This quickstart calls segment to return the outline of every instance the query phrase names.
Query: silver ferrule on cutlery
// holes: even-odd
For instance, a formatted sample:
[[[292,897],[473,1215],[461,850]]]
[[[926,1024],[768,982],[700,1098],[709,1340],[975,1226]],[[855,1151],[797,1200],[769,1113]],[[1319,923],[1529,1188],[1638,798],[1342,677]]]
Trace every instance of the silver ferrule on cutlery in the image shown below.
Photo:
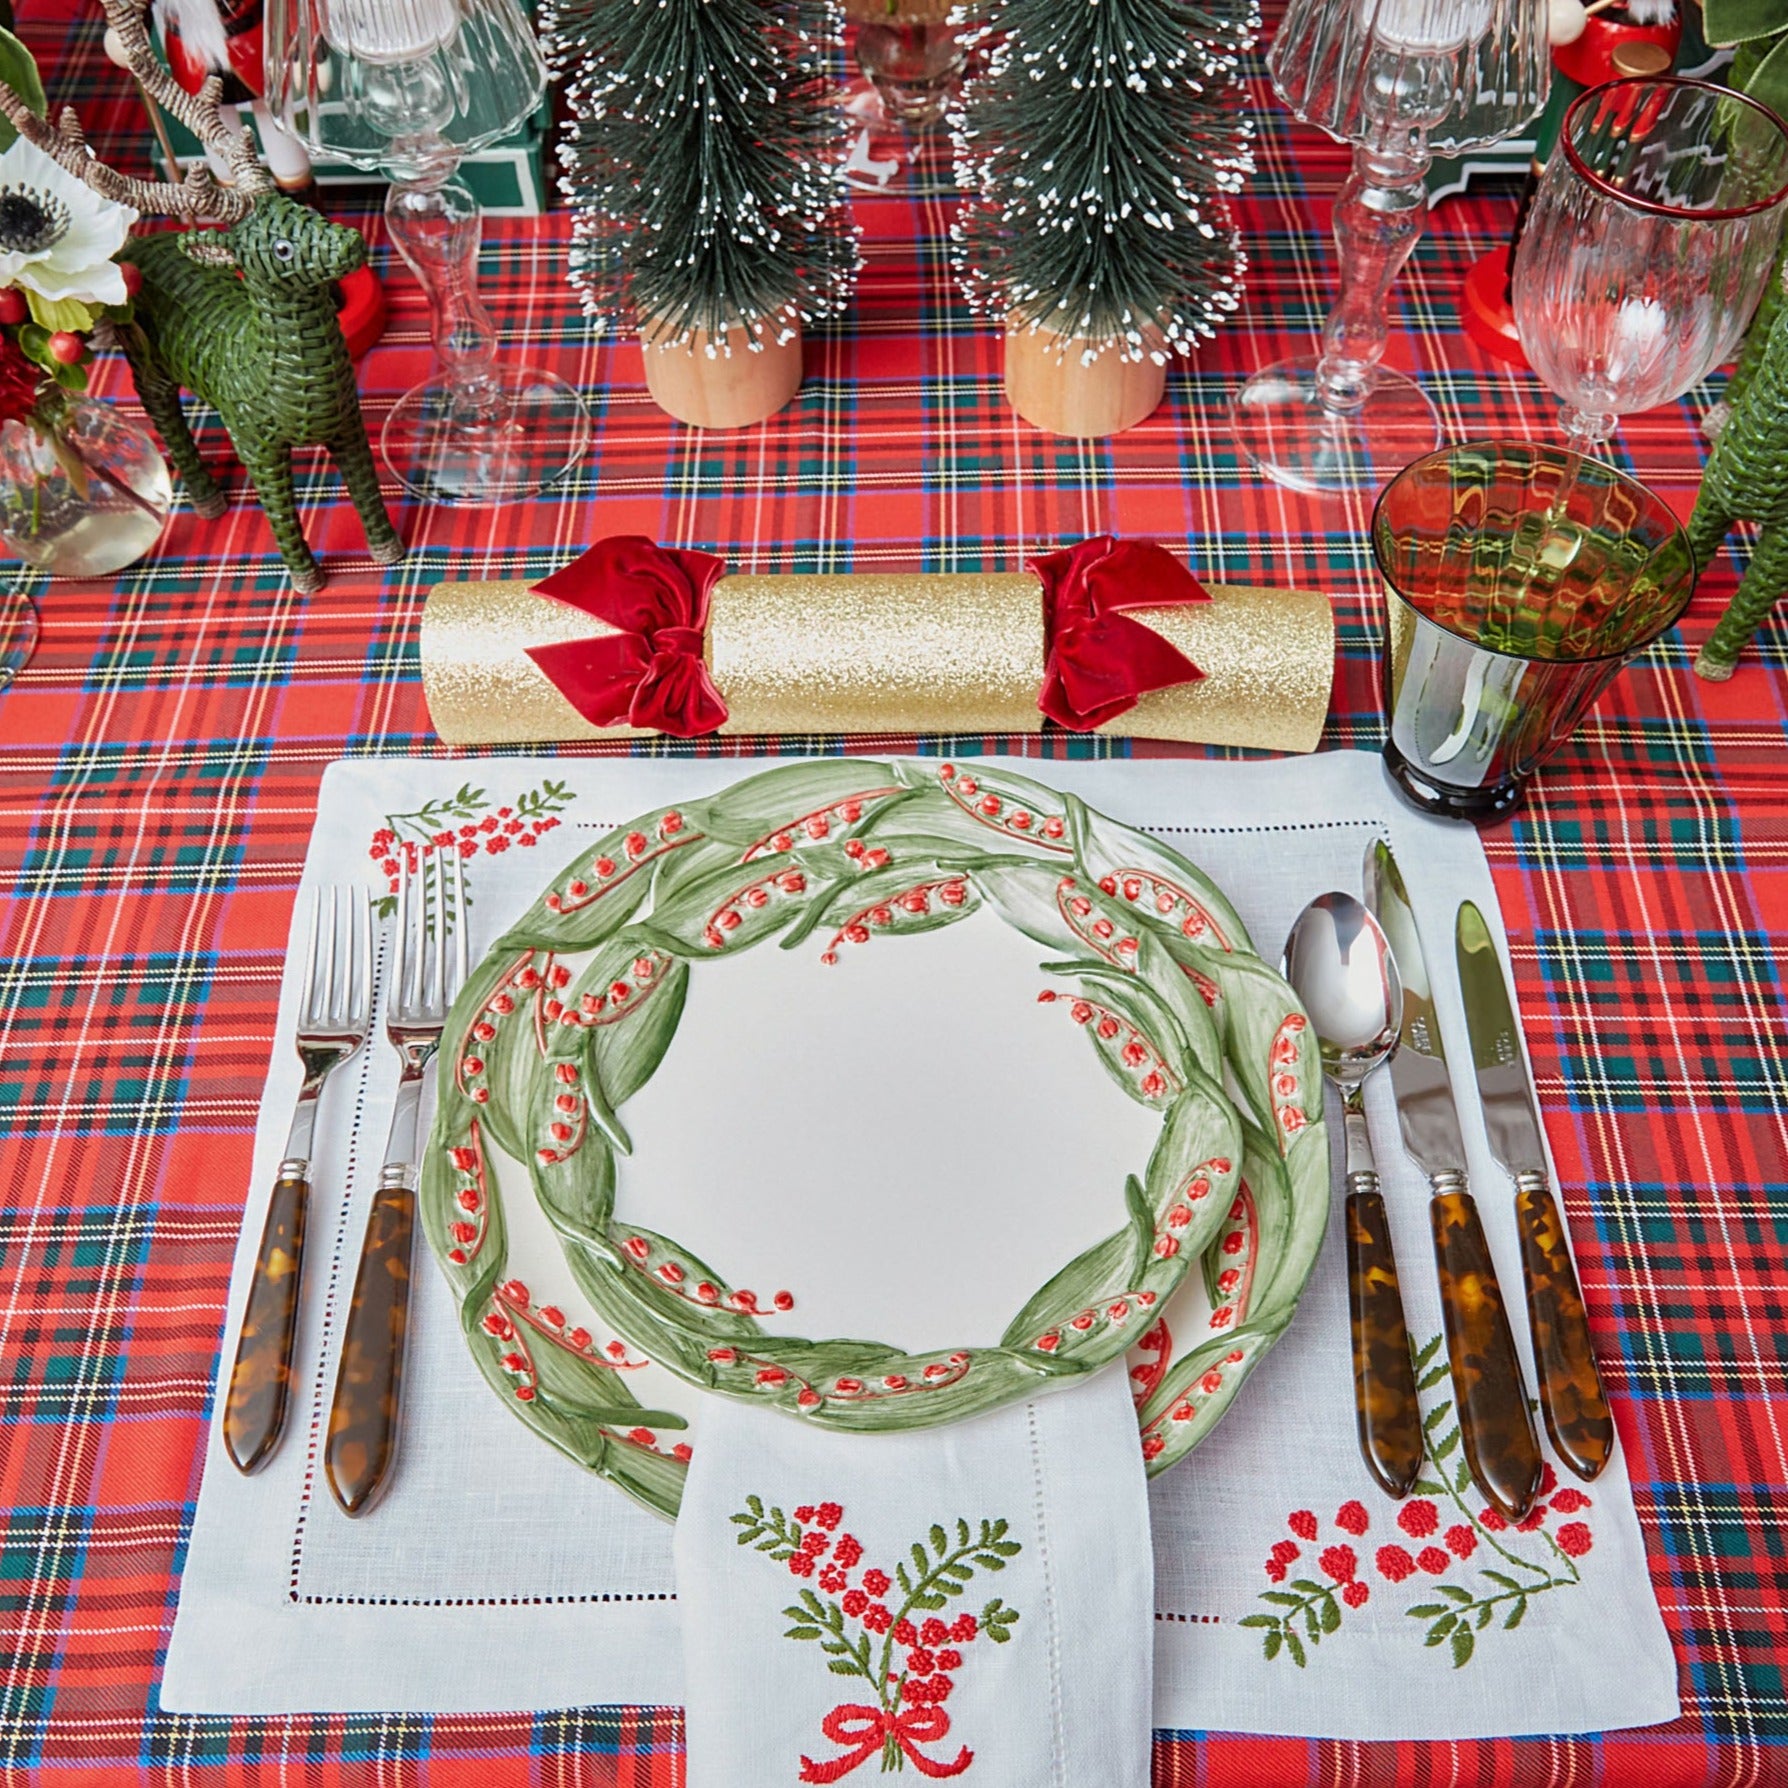
[[[1480,1490],[1505,1517],[1518,1520],[1528,1513],[1538,1492],[1543,1463],[1528,1403],[1525,1382],[1486,1236],[1469,1186],[1467,1156],[1425,953],[1404,882],[1387,842],[1379,840],[1368,849],[1365,871],[1368,904],[1385,932],[1403,983],[1404,1001],[1400,1043],[1390,1069],[1405,1150],[1429,1179],[1430,1215],[1455,1403],[1467,1465]]]
[[[1614,1430],[1588,1330],[1587,1317],[1563,1222],[1550,1183],[1543,1133],[1521,1043],[1508,981],[1487,923],[1469,901],[1458,910],[1455,949],[1485,1127],[1494,1157],[1515,1183],[1530,1326],[1543,1414],[1555,1450],[1570,1469],[1588,1480],[1598,1475],[1612,1455]]]

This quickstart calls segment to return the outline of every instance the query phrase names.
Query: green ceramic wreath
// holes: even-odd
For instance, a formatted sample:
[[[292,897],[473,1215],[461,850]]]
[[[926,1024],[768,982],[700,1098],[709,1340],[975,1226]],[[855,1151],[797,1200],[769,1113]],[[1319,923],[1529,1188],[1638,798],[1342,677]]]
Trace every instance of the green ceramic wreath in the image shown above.
[[[527,1425],[658,1512],[675,1514],[688,1448],[658,1443],[682,1418],[640,1406],[607,1350],[506,1276],[506,1229],[497,1155],[528,1164],[532,1195],[556,1231],[571,1274],[603,1321],[652,1361],[703,1388],[773,1404],[802,1419],[859,1432],[943,1423],[1090,1372],[1132,1349],[1144,1451],[1152,1472],[1167,1468],[1205,1434],[1292,1314],[1326,1222],[1329,1174],[1316,1046],[1290,988],[1254,954],[1238,916],[1205,876],[1150,838],[1021,776],[936,762],[841,759],[771,770],[702,801],[649,812],[583,850],[479,965],[455,1006],[443,1043],[437,1116],[422,1180],[425,1230],[460,1304],[464,1329],[482,1373]],[[779,1336],[765,1330],[756,1299],[673,1239],[615,1218],[615,1153],[631,1149],[620,1110],[657,1070],[675,1036],[690,972],[771,940],[832,959],[855,944],[947,926],[984,907],[1053,954],[1043,966],[1104,1067],[1130,1097],[1162,1120],[1147,1170],[1126,1184],[1127,1224],[1059,1269],[1009,1321],[997,1345],[909,1353],[873,1342]],[[1163,1316],[1193,1256],[1205,1252],[1210,1334],[1175,1360]]]

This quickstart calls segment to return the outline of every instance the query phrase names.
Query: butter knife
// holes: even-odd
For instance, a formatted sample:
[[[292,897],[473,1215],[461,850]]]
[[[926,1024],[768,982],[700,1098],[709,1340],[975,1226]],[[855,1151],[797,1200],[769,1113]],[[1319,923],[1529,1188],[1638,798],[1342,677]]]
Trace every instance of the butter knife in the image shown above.
[[[1473,1480],[1504,1517],[1518,1521],[1530,1511],[1538,1491],[1543,1465],[1518,1355],[1482,1224],[1468,1185],[1465,1148],[1420,935],[1401,876],[1388,845],[1381,840],[1369,847],[1365,867],[1366,900],[1388,938],[1405,991],[1400,1045],[1389,1063],[1405,1150],[1427,1176],[1433,1193],[1430,1210],[1455,1406],[1465,1458]]]
[[[1591,1343],[1585,1309],[1563,1222],[1550,1186],[1540,1122],[1524,1059],[1507,980],[1486,922],[1476,906],[1468,901],[1458,910],[1456,954],[1483,1115],[1493,1155],[1515,1182],[1531,1333],[1538,1373],[1541,1405],[1554,1450],[1579,1477],[1594,1479],[1608,1463],[1613,1447],[1613,1425]]]

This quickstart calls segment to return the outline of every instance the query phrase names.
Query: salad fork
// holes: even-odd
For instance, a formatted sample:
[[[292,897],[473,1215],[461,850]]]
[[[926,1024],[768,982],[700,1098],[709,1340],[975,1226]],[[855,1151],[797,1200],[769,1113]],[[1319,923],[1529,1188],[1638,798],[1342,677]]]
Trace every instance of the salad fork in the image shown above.
[[[401,1073],[378,1190],[368,1219],[335,1384],[325,1448],[325,1471],[334,1497],[345,1513],[356,1516],[371,1506],[387,1480],[395,1451],[405,1357],[418,1169],[419,1113],[425,1073],[438,1048],[450,1005],[467,973],[463,875],[457,853],[431,876],[409,864],[400,879],[393,969],[387,1001],[387,1037],[400,1057]],[[452,876],[454,949],[448,953],[448,876]]]
[[[225,1448],[239,1471],[252,1473],[269,1457],[281,1437],[287,1413],[297,1324],[315,1118],[328,1075],[357,1052],[369,1032],[372,1006],[371,923],[365,898],[359,891],[331,886],[327,891],[327,920],[323,889],[313,894],[296,1040],[304,1073],[285,1152],[267,1212],[228,1386],[223,1425]]]

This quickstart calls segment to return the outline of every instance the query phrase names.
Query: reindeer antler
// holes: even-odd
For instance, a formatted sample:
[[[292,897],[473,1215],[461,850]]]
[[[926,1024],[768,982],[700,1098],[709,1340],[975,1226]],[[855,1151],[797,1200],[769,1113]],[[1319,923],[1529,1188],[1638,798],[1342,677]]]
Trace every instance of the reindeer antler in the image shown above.
[[[231,170],[236,182],[229,189],[221,186],[204,163],[194,166],[181,181],[148,181],[122,174],[100,161],[87,141],[73,107],[65,107],[55,125],[35,115],[19,96],[0,81],[0,109],[19,134],[103,196],[145,214],[169,214],[187,222],[210,221],[232,223],[247,215],[255,196],[274,184],[245,136],[224,125],[220,112],[221,82],[215,74],[208,77],[195,95],[181,88],[153,51],[147,27],[147,0],[104,0],[104,8],[118,59],[138,82],[149,100],[177,119]]]

